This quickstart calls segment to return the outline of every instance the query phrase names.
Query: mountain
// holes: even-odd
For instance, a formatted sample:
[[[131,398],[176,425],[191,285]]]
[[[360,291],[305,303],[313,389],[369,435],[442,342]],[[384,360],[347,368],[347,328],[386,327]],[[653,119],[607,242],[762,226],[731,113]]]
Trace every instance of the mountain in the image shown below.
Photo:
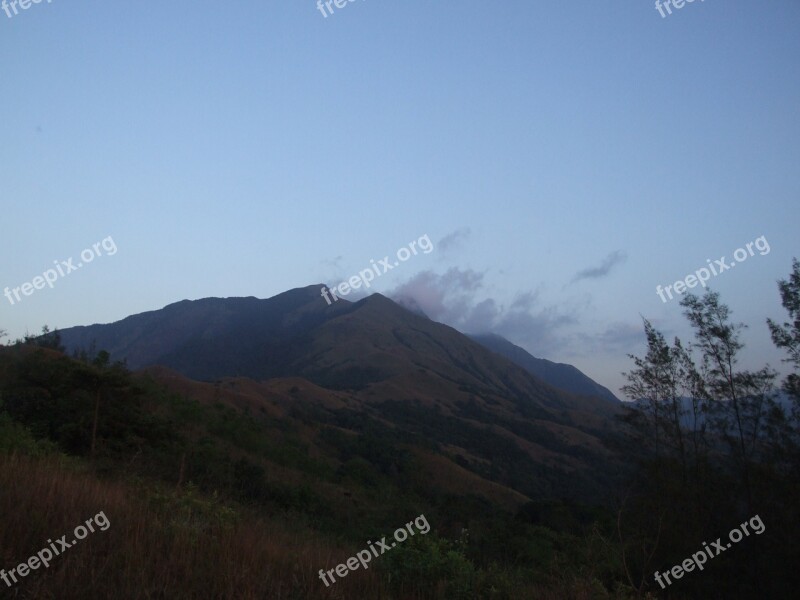
[[[572,365],[561,363],[557,363],[544,359],[537,358],[499,335],[491,334],[470,335],[471,338],[494,352],[504,356],[540,379],[555,387],[572,393],[600,398],[616,403],[621,402],[611,391],[594,381]]]
[[[375,426],[490,481],[530,498],[559,496],[586,499],[595,498],[613,472],[603,440],[615,429],[616,406],[606,400],[564,392],[543,381],[511,361],[453,329],[412,312],[377,293],[354,303],[341,299],[329,306],[320,295],[321,284],[288,291],[272,298],[209,298],[175,303],[158,310],[131,316],[116,323],[60,330],[62,342],[71,352],[94,346],[109,351],[112,361],[125,360],[132,370],[161,365],[197,382],[244,381],[267,382],[295,377],[297,389],[316,389],[317,401],[297,407],[305,421],[354,432]],[[267,403],[276,392],[269,385],[251,386],[255,405]]]

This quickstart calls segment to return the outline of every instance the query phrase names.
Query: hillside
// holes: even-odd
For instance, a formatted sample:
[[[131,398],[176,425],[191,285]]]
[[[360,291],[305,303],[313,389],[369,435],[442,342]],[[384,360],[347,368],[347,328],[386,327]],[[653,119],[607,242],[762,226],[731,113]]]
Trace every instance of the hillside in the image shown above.
[[[609,390],[594,381],[572,365],[561,363],[556,363],[546,359],[536,358],[525,350],[502,337],[494,334],[470,335],[469,337],[491,350],[507,358],[525,369],[536,377],[559,389],[576,394],[602,398],[614,403],[619,403],[619,399]]]
[[[160,365],[196,381],[254,380],[248,385],[253,396],[271,403],[280,380],[299,379],[301,389],[315,389],[315,402],[308,405],[292,404],[292,410],[306,412],[309,421],[348,428],[352,422],[367,418],[402,435],[424,438],[440,454],[483,477],[533,499],[555,494],[585,501],[602,494],[610,471],[609,454],[601,440],[613,427],[614,406],[604,400],[570,394],[550,386],[507,359],[492,352],[453,329],[414,314],[378,294],[352,304],[344,300],[328,306],[319,296],[319,285],[290,291],[264,301],[253,298],[209,299],[179,302],[159,310],[132,316],[116,323],[62,330],[63,345],[73,351],[93,345],[109,350],[112,360],[124,360],[132,368]]]
[[[164,367],[150,367],[133,374],[99,354],[87,363],[30,342],[0,349],[0,506],[4,515],[0,529],[0,557],[3,565],[17,564],[47,539],[104,510],[112,527],[91,537],[30,582],[16,586],[19,598],[143,597],[294,598],[467,598],[472,589],[492,590],[497,598],[527,598],[553,587],[569,593],[595,585],[591,577],[579,575],[593,559],[581,557],[583,538],[593,546],[600,542],[591,532],[600,524],[610,532],[610,520],[604,509],[555,498],[589,492],[590,480],[579,472],[586,457],[577,452],[567,476],[567,456],[548,450],[559,469],[548,468],[521,432],[411,406],[408,415],[367,404],[348,391],[325,389],[302,378],[279,378],[264,382],[238,378],[199,383]],[[329,590],[317,578],[317,570],[347,560],[369,539],[376,540],[418,514],[431,522],[431,532],[382,558],[370,572]],[[573,557],[576,580],[568,584],[559,581],[560,553]],[[255,566],[263,560],[266,574]]]

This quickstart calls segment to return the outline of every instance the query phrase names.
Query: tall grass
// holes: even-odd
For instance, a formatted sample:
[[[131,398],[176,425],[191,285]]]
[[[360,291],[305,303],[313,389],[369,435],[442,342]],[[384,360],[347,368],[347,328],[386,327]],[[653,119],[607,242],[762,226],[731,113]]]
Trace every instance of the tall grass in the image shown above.
[[[296,522],[291,525],[253,515],[244,515],[188,492],[177,493],[125,483],[100,481],[92,474],[56,458],[36,459],[19,455],[0,455],[0,568],[10,570],[64,534],[72,541],[74,528],[103,510],[111,524],[106,532],[98,530],[55,558],[48,569],[34,570],[10,589],[0,580],[0,598],[77,600],[89,598],[138,599],[286,599],[389,598],[375,570],[356,571],[327,589],[317,576],[319,568],[331,568],[353,554],[355,549],[339,547],[306,530],[299,531]]]

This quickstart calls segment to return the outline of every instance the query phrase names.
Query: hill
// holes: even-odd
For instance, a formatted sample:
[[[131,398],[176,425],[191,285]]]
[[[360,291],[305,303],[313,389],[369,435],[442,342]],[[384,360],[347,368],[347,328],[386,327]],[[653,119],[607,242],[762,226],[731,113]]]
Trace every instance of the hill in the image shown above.
[[[183,301],[111,324],[72,328],[60,331],[64,346],[73,351],[94,345],[109,351],[113,361],[125,361],[133,369],[160,365],[198,382],[227,382],[232,379],[262,401],[275,397],[281,381],[296,380],[298,389],[314,390],[315,403],[293,403],[290,408],[312,423],[350,430],[367,420],[406,440],[425,441],[437,454],[483,478],[529,498],[544,498],[556,495],[586,501],[602,496],[612,469],[602,439],[612,431],[616,407],[604,400],[562,392],[455,330],[411,312],[378,294],[354,303],[342,300],[329,306],[319,295],[320,285],[288,291],[270,299],[236,298]]]
[[[470,335],[469,337],[491,350],[507,358],[525,369],[536,377],[559,389],[576,394],[602,398],[614,403],[619,403],[619,400],[611,391],[594,381],[572,365],[561,363],[556,363],[546,359],[536,358],[525,350],[496,334]]]

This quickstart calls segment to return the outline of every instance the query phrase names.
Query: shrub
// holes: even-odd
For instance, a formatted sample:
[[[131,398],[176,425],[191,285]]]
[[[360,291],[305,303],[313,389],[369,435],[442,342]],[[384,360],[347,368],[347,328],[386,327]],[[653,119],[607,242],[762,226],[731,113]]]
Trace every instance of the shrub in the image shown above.
[[[398,545],[383,557],[381,565],[388,573],[390,586],[397,592],[436,595],[443,591],[445,597],[455,599],[473,598],[472,593],[476,579],[476,569],[469,559],[450,541],[431,535],[413,537]]]

